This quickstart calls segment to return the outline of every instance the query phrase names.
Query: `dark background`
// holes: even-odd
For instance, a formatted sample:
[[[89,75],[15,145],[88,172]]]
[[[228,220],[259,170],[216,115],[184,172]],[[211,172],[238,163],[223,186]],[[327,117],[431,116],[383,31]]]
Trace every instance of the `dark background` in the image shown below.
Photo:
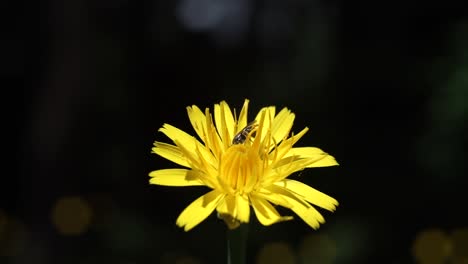
[[[193,134],[184,107],[195,104],[203,109],[224,100],[239,111],[245,97],[251,100],[250,117],[265,105],[288,106],[296,114],[295,133],[307,126],[311,129],[298,144],[318,146],[337,158],[340,167],[310,169],[293,176],[338,199],[341,204],[335,213],[323,212],[327,222],[316,232],[297,217],[294,221],[264,227],[252,220],[248,247],[249,263],[262,263],[260,252],[274,243],[290,250],[277,256],[285,264],[289,255],[299,263],[418,263],[412,249],[419,234],[436,229],[450,241],[453,231],[467,229],[466,198],[467,166],[465,160],[468,126],[468,12],[461,6],[449,2],[425,3],[358,1],[281,1],[217,0],[141,1],[116,0],[86,1],[55,1],[16,1],[2,7],[7,27],[3,33],[1,66],[5,81],[3,133],[6,149],[0,195],[0,263],[223,263],[225,259],[225,226],[213,215],[187,234],[175,225],[176,217],[190,202],[208,190],[202,187],[173,188],[148,185],[150,171],[173,166],[150,152],[153,140],[168,141],[157,129],[166,121]],[[52,218],[58,202],[68,197],[80,201],[81,207],[65,206],[72,221],[89,215],[81,231],[71,234],[61,231]],[[467,249],[466,239],[452,247]],[[309,249],[304,245],[306,238],[315,241]]]

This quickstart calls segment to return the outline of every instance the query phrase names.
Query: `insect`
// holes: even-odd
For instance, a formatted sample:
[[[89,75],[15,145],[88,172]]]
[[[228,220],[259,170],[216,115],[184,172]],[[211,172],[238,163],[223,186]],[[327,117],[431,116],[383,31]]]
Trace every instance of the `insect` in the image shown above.
[[[232,144],[243,144],[246,140],[250,133],[257,127],[256,122],[255,120],[247,124],[247,126],[245,127],[237,133],[234,137],[232,141]],[[252,134],[256,132],[254,130],[254,132]]]

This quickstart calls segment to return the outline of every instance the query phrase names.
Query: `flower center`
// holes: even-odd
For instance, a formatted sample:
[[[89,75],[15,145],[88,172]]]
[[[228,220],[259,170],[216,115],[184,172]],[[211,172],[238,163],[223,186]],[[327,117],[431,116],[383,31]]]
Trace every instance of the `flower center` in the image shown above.
[[[221,158],[220,167],[220,181],[228,193],[237,194],[249,193],[255,189],[258,181],[263,173],[263,163],[256,148],[253,148],[249,145],[239,144],[230,146]]]

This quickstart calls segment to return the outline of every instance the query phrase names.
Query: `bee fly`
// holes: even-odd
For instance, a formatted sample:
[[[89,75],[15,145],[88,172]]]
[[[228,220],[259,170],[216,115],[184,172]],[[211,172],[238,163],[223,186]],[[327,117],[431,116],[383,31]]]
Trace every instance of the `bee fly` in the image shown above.
[[[249,135],[257,126],[255,123],[256,122],[255,120],[247,124],[247,126],[245,127],[237,133],[234,137],[232,141],[232,144],[243,144]]]

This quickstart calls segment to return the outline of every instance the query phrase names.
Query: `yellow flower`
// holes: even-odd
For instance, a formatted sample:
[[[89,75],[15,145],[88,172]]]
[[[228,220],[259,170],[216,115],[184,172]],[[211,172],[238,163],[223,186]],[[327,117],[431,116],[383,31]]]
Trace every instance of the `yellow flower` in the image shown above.
[[[172,140],[175,145],[155,141],[152,152],[186,168],[164,169],[153,171],[149,174],[151,184],[170,186],[206,186],[213,189],[191,203],[178,217],[176,224],[188,231],[204,220],[215,210],[231,229],[236,227],[241,223],[249,222],[251,205],[260,223],[267,226],[278,222],[292,219],[292,216],[281,216],[272,204],[279,205],[291,209],[309,225],[316,230],[325,219],[311,204],[333,212],[338,204],[335,199],[301,182],[286,178],[291,174],[306,168],[338,165],[334,158],[318,148],[312,147],[292,147],[308,131],[307,127],[295,135],[289,135],[296,115],[284,107],[278,114],[273,106],[262,108],[253,121],[248,123],[247,115],[249,101],[246,99],[237,119],[225,101],[214,105],[214,117],[207,108],[204,113],[196,106],[187,107],[188,115],[194,129],[201,141],[168,123],[158,130]]]

